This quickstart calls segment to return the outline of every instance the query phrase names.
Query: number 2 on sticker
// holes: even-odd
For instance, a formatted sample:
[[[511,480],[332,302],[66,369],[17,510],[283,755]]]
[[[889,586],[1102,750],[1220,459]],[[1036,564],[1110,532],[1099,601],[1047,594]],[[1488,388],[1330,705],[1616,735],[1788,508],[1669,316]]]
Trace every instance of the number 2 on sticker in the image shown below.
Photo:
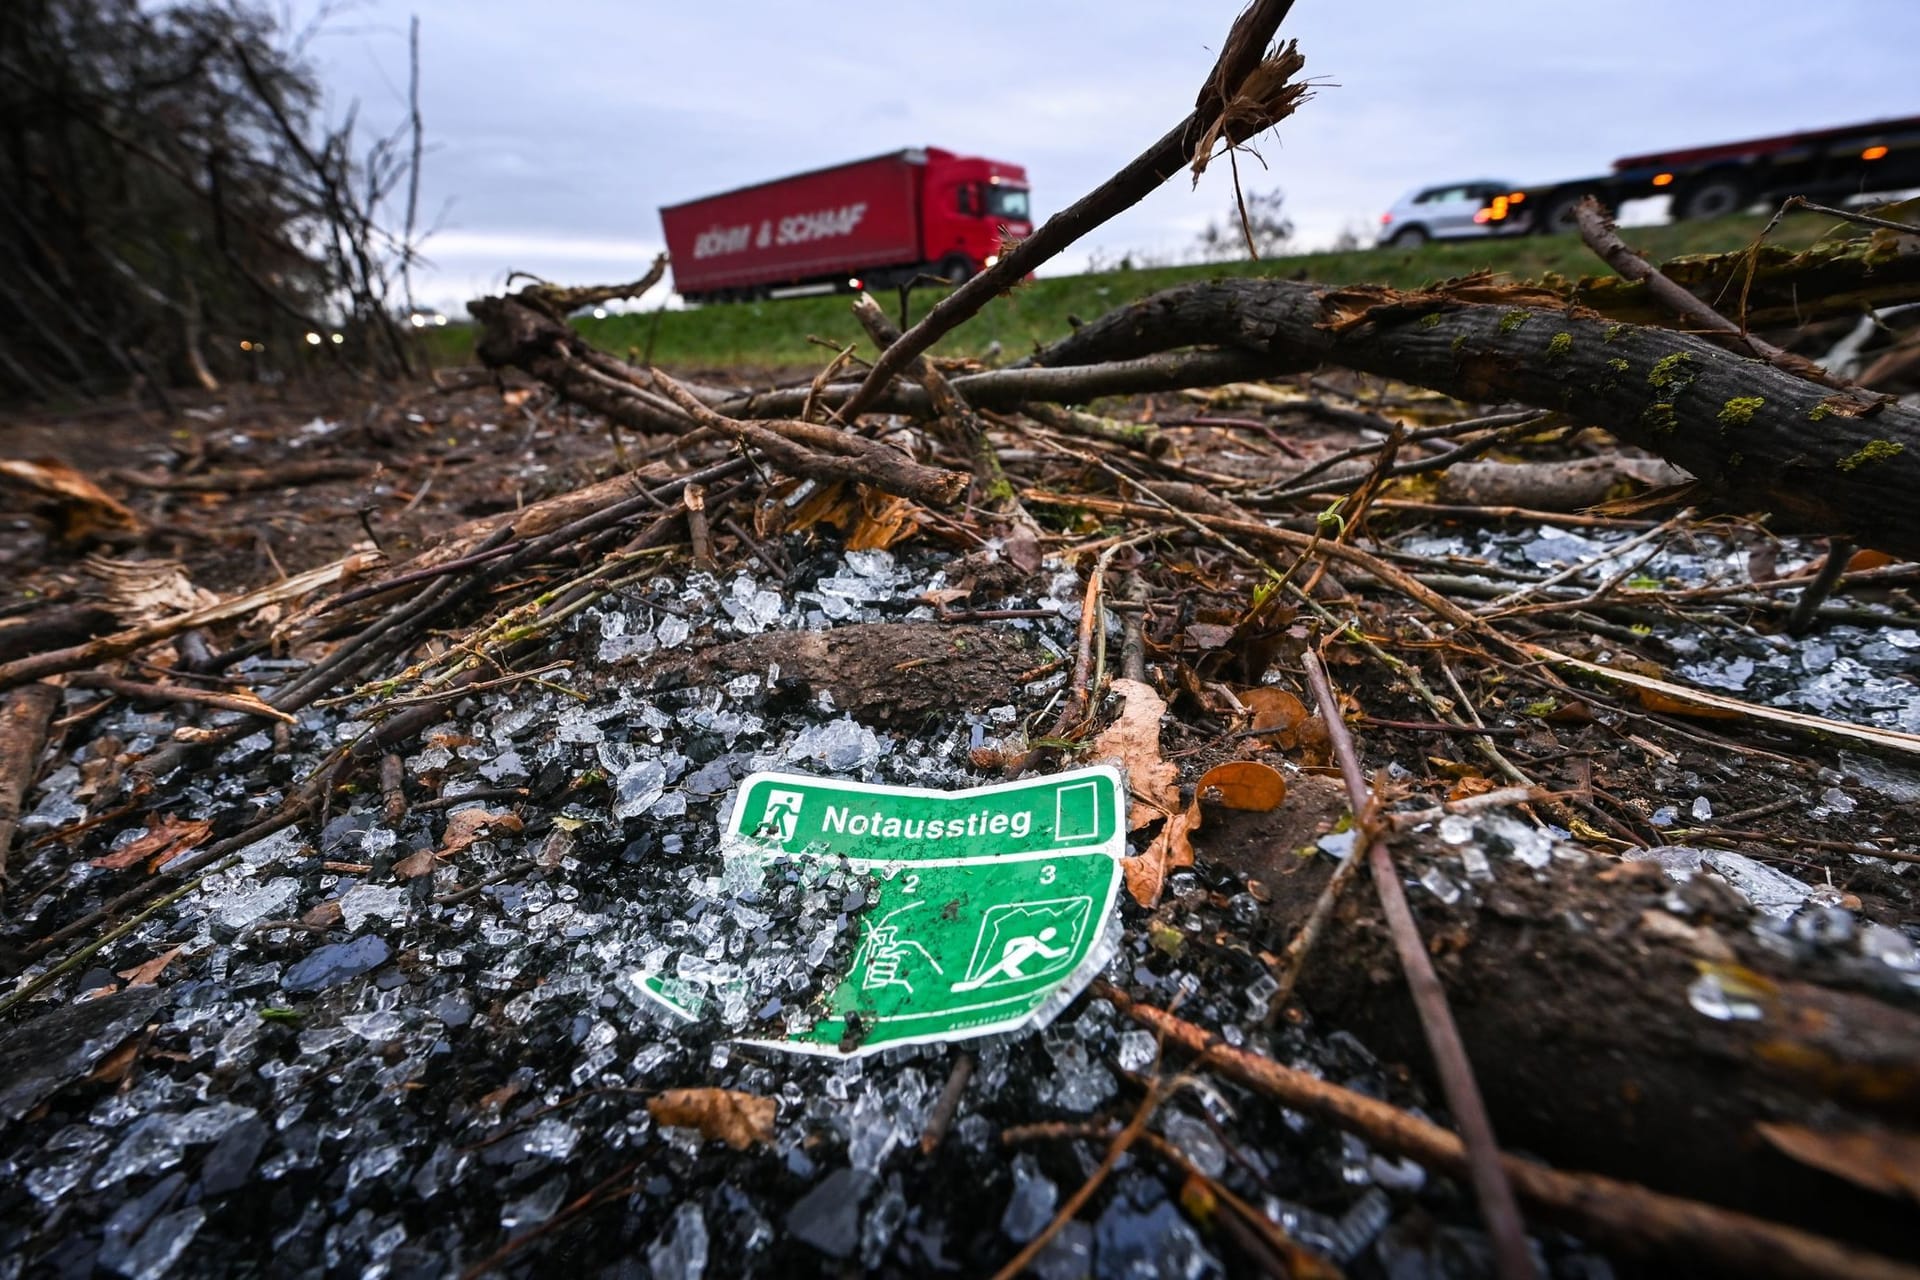
[[[920,876],[916,873],[909,873],[903,879],[902,892],[908,894],[916,893],[920,882]]]
[[[1040,884],[1054,884],[1057,874],[1057,867],[1053,864],[1044,864],[1040,872]]]

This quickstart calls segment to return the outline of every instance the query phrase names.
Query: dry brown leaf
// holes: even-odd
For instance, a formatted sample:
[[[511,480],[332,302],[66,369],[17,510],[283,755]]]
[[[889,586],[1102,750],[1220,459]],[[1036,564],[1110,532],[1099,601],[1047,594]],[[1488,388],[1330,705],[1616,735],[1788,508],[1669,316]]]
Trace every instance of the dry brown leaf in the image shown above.
[[[1043,562],[1044,554],[1037,535],[1031,523],[1019,523],[1004,539],[1001,550],[1007,561],[1022,572],[1029,574],[1036,572]]]
[[[1762,1122],[1755,1127],[1766,1140],[1789,1157],[1880,1194],[1920,1200],[1920,1134],[1872,1129],[1838,1133],[1820,1132],[1795,1124]]]
[[[1253,714],[1251,728],[1256,732],[1272,734],[1275,744],[1285,750],[1297,746],[1300,727],[1312,717],[1299,697],[1289,691],[1269,686],[1262,686],[1237,693],[1238,698]]]
[[[338,899],[329,899],[318,904],[306,912],[302,917],[303,923],[316,930],[324,931],[339,927],[343,922],[343,912]]]
[[[724,1141],[735,1150],[743,1150],[755,1143],[771,1144],[777,1105],[774,1099],[732,1090],[696,1087],[666,1090],[646,1103],[656,1123],[667,1126],[695,1129],[707,1138]]]
[[[435,856],[442,858],[451,858],[488,834],[496,830],[513,833],[522,830],[523,824],[520,818],[505,810],[495,812],[476,807],[457,811],[449,817],[442,840],[442,845]]]
[[[32,496],[34,506],[50,514],[63,541],[77,542],[106,533],[138,533],[142,526],[132,512],[80,472],[58,459],[45,458],[37,460],[0,459],[0,479]]]
[[[1254,812],[1266,812],[1278,807],[1287,795],[1285,778],[1272,767],[1256,761],[1228,761],[1208,770],[1195,786],[1196,803],[1202,800],[1233,809]]]
[[[497,1113],[524,1089],[525,1085],[517,1081],[511,1081],[491,1091],[482,1097],[477,1104],[477,1109],[483,1113]]]
[[[393,872],[398,879],[407,880],[431,874],[437,865],[433,851],[421,849],[393,864]]]
[[[1479,774],[1462,775],[1449,791],[1447,797],[1450,802],[1463,800],[1475,795],[1486,794],[1499,788],[1500,784],[1491,779]]]
[[[139,966],[118,972],[118,976],[126,979],[129,987],[155,984],[160,974],[183,950],[183,946],[176,946]]]
[[[194,584],[183,564],[173,560],[137,560],[115,559],[96,554],[83,561],[84,571],[99,582],[105,603],[126,625],[148,625],[219,605],[220,597]],[[260,608],[251,612],[251,621],[264,622]]]
[[[1184,633],[1186,640],[1195,647],[1204,650],[1218,649],[1227,645],[1234,638],[1235,628],[1228,625],[1213,623],[1192,623],[1187,626]]]
[[[1162,758],[1159,745],[1160,725],[1167,706],[1150,684],[1120,677],[1112,682],[1112,689],[1123,698],[1122,708],[1113,723],[1096,737],[1093,744],[1095,756],[1118,758],[1127,774],[1131,799],[1129,829],[1138,829],[1154,819],[1172,812],[1179,806],[1176,768]]]
[[[213,825],[208,821],[186,820],[163,814],[150,820],[146,833],[124,847],[109,854],[91,861],[92,866],[111,869],[122,869],[149,858],[153,859],[148,870],[156,871],[173,859],[197,846],[210,834]]]
[[[1739,720],[1744,718],[1740,712],[1697,703],[1672,696],[1655,689],[1644,687],[1635,687],[1633,691],[1637,700],[1646,710],[1657,713],[1685,716],[1691,718],[1721,720]]]
[[[143,1036],[136,1034],[129,1037],[118,1047],[104,1058],[85,1079],[90,1083],[118,1085],[125,1079],[138,1057],[142,1046]]]
[[[1846,567],[1848,572],[1856,572],[1891,566],[1899,562],[1895,557],[1880,551],[1863,548],[1854,552],[1849,559]]]
[[[1123,874],[1128,891],[1141,906],[1149,908],[1157,905],[1163,889],[1165,878],[1170,870],[1193,865],[1194,857],[1191,845],[1191,833],[1200,826],[1201,816],[1197,805],[1168,815],[1165,824],[1141,855],[1123,858]]]

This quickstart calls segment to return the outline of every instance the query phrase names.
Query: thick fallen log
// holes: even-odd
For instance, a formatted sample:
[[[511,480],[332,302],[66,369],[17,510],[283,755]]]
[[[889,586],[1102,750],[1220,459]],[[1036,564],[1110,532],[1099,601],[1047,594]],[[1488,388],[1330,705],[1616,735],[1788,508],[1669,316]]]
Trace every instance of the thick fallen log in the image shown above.
[[[1788,960],[1753,937],[1749,908],[1718,881],[1702,875],[1680,887],[1653,863],[1553,861],[1536,870],[1503,852],[1497,839],[1476,838],[1467,846],[1487,852],[1492,874],[1448,905],[1422,887],[1409,894],[1500,1137],[1508,1148],[1801,1226],[1909,1258],[1915,1251],[1902,1202],[1870,1195],[1783,1154],[1757,1126],[1786,1123],[1825,1133],[1868,1132],[1909,1124],[1920,1111],[1920,1018],[1897,993],[1897,975],[1844,953]],[[1380,1056],[1428,1072],[1428,1050],[1375,895],[1355,889],[1345,894],[1302,975],[1295,998],[1328,1024],[1349,1029]],[[1261,942],[1277,951],[1303,924],[1331,870],[1325,860],[1300,861],[1286,816],[1221,814],[1193,840],[1200,865],[1258,878],[1272,899]],[[1405,837],[1395,858],[1409,882],[1437,867],[1458,886],[1468,882],[1459,850],[1428,837]],[[1730,1007],[1714,1017],[1715,993]]]
[[[1532,1212],[1645,1264],[1644,1274],[1716,1274],[1739,1277],[1913,1280],[1915,1269],[1827,1238],[1589,1173],[1558,1170],[1506,1153],[1500,1162]],[[1169,1045],[1195,1055],[1199,1067],[1237,1080],[1277,1100],[1363,1137],[1368,1144],[1460,1178],[1469,1170],[1465,1146],[1453,1132],[1379,1100],[1229,1044],[1204,1029],[1158,1007],[1132,1001],[1125,993],[1103,982],[1095,990]]]
[[[1199,343],[1261,354],[1278,370],[1297,370],[1305,359],[1399,379],[1475,402],[1517,402],[1568,412],[1665,458],[1700,481],[1692,500],[1739,512],[1770,511],[1784,527],[1850,535],[1863,545],[1906,557],[1920,556],[1920,511],[1908,498],[1920,485],[1920,412],[1868,394],[1838,393],[1684,333],[1614,321],[1560,301],[1550,290],[1495,285],[1481,277],[1410,293],[1370,285],[1340,289],[1292,281],[1239,279],[1181,285],[1112,313],[1038,354],[1040,364],[1061,367],[1141,357]]]

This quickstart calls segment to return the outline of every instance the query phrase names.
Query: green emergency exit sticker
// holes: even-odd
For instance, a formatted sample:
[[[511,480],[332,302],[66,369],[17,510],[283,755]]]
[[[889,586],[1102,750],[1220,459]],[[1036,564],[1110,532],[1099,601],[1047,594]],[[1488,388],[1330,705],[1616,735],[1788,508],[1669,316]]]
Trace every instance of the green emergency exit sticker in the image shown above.
[[[858,784],[794,775],[757,773],[744,781],[722,837],[731,857],[766,861],[844,859],[849,871],[874,877],[878,896],[860,913],[858,946],[845,973],[784,1038],[756,1041],[797,1051],[854,1056],[893,1046],[987,1035],[1041,1025],[1082,990],[1109,954],[1115,930],[1112,918],[1125,847],[1125,788],[1119,771],[1101,766],[1033,780],[953,792]],[[640,973],[634,979],[643,993],[684,1017],[698,1017],[711,1003],[703,983],[661,973]]]

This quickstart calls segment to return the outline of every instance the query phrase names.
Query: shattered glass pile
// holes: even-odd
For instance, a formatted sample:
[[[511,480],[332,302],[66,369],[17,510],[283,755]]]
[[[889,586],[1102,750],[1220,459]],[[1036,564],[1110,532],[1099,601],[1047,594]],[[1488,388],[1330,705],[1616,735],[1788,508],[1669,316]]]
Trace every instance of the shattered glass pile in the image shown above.
[[[841,1063],[733,1044],[727,1029],[804,1000],[854,940],[867,889],[850,871],[759,886],[731,883],[716,834],[732,784],[755,768],[810,770],[869,781],[944,787],[982,784],[968,752],[1049,705],[1065,675],[1009,691],[1007,704],[911,734],[879,732],[847,717],[823,694],[795,701],[780,670],[654,691],[634,677],[651,654],[766,630],[933,616],[917,597],[945,583],[933,564],[852,552],[818,556],[785,592],[749,576],[662,578],[577,618],[571,673],[474,696],[407,761],[410,780],[441,797],[389,827],[370,792],[314,830],[292,829],[258,842],[52,987],[34,1005],[52,1017],[0,1035],[0,1126],[0,1280],[19,1275],[448,1275],[512,1246],[511,1267],[676,1277],[841,1271],[984,1274],[1037,1234],[1098,1161],[1106,1138],[1002,1145],[1001,1130],[1046,1121],[1125,1120],[1157,1062],[1156,1042],[1099,999],[1082,1000],[1043,1032],[968,1045],[978,1064],[941,1149],[925,1159],[918,1147],[955,1055],[928,1045]],[[1153,1126],[1189,1163],[1261,1208],[1300,1242],[1365,1275],[1475,1274],[1486,1250],[1462,1193],[1331,1129],[1223,1082],[1178,1092]],[[1252,957],[1152,948],[1130,902],[1125,939],[1106,976],[1129,992],[1302,1070],[1417,1109],[1422,1100],[1349,1034],[1262,1022],[1273,979]],[[1136,1153],[1033,1265],[1045,1279],[1219,1276],[1225,1265],[1181,1205],[1179,1175]],[[352,708],[305,712],[284,755],[265,733],[238,742],[212,767],[165,778],[165,813],[226,816],[227,830],[274,804],[331,747],[365,730]],[[778,1100],[772,1145],[741,1151],[653,1120],[647,1097],[670,1086],[720,1086]],[[87,863],[140,835],[105,824],[72,854],[55,844],[19,872],[22,883],[52,885],[20,908],[28,922],[72,918],[116,882]],[[1456,896],[1504,868],[1570,854],[1523,823],[1486,818],[1505,844],[1454,825],[1441,838],[1470,847],[1456,872],[1427,869],[1427,891]],[[630,977],[649,967],[696,979],[751,952],[763,959],[716,1022],[684,1025],[640,996]],[[113,807],[84,749],[34,794],[26,838]],[[446,818],[463,807],[497,807],[525,787],[524,829],[497,826],[422,877],[396,882],[394,864],[440,846]],[[1244,883],[1187,869],[1168,881],[1173,916],[1194,936],[1231,929]],[[1081,584],[1063,573],[1049,599],[999,602],[1055,607],[1057,617],[1000,623],[1029,633],[1038,665],[1071,646]],[[97,728],[135,753],[165,740],[166,720],[119,710]],[[182,949],[161,983],[75,1003],[175,945]],[[135,1070],[82,1085],[103,1051],[151,1025]],[[1603,1276],[1607,1264],[1563,1237],[1540,1238],[1558,1275]],[[258,660],[244,674],[266,685],[293,666]],[[1858,946],[1893,953],[1895,940],[1857,931]]]
[[[1920,732],[1920,625],[1890,607],[1846,597],[1824,606],[1835,617],[1811,636],[1800,639],[1686,617],[1689,608],[1703,612],[1717,602],[1662,601],[1673,609],[1647,607],[1642,623],[1655,625],[1642,641],[1667,648],[1676,680],[1748,701],[1908,732]],[[1580,565],[1578,574],[1539,593],[1537,599],[1579,599],[1611,579],[1635,589],[1668,591],[1748,585],[1755,540],[1701,531],[1621,552],[1636,535],[1622,530],[1577,531],[1543,526],[1505,531],[1490,529],[1401,540],[1400,551],[1505,593]],[[1790,539],[1780,542],[1777,576],[1793,576],[1816,568],[1820,556]],[[1482,563],[1498,566],[1514,576],[1496,578],[1475,572]],[[1791,604],[1796,591],[1777,597]]]

